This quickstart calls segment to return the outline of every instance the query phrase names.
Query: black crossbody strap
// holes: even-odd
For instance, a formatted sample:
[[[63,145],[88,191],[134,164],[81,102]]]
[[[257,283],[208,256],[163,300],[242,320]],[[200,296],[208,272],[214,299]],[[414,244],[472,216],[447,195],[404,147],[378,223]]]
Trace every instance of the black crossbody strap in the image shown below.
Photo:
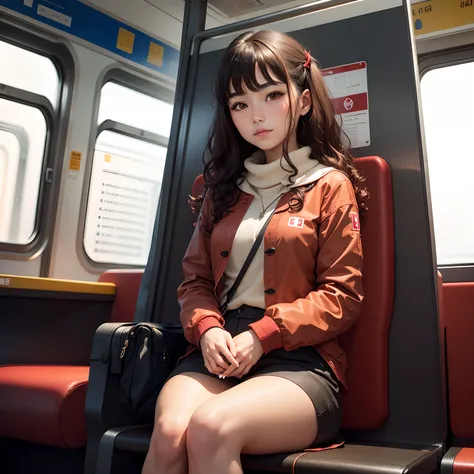
[[[264,237],[265,232],[272,217],[276,209],[275,208],[269,216],[262,227],[247,257],[234,283],[227,293],[225,301],[220,309],[223,316],[227,310],[228,305],[234,296],[247,271],[255,256]]]

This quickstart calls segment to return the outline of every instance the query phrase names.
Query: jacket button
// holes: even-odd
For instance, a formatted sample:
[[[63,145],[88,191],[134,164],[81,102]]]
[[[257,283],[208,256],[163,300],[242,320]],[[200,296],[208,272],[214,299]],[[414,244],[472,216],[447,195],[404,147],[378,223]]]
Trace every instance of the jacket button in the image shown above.
[[[263,252],[267,255],[273,255],[275,253],[276,249],[273,247],[271,247],[267,249]]]
[[[267,294],[272,294],[277,293],[275,292],[277,291],[272,288],[268,288],[270,289],[266,289],[264,292]]]
[[[228,257],[229,255],[229,251],[225,250],[223,251],[222,251],[220,255],[223,257]]]

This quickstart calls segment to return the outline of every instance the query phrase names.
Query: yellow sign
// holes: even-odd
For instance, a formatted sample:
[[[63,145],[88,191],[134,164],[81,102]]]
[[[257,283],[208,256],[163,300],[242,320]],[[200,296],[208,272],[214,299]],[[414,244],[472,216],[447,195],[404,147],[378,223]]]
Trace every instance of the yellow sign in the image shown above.
[[[135,34],[121,27],[120,26],[117,39],[116,48],[130,54],[134,53],[133,52],[134,42],[135,38]]]
[[[74,171],[79,171],[80,169],[82,153],[77,151],[71,151],[70,155],[69,170]]]
[[[105,154],[104,159],[105,162],[111,163],[112,161],[112,156],[109,154]]]
[[[411,4],[415,35],[417,36],[452,29],[465,29],[470,27],[474,28],[474,0],[429,0]]]
[[[150,42],[149,50],[148,55],[147,61],[152,64],[161,68],[163,60],[164,48],[160,45],[157,44],[153,42]]]

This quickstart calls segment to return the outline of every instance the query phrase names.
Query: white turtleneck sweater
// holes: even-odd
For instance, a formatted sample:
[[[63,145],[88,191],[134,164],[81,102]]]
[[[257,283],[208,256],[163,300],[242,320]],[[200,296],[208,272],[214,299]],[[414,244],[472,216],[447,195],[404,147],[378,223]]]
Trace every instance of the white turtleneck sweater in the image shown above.
[[[236,232],[228,262],[224,275],[225,281],[225,288],[221,297],[221,302],[225,301],[225,296],[237,277],[262,227],[271,213],[276,207],[281,196],[291,188],[311,183],[319,179],[334,168],[326,166],[309,157],[311,151],[310,147],[306,146],[290,153],[289,157],[298,170],[292,184],[289,178],[293,172],[283,158],[267,165],[263,151],[257,152],[243,162],[247,171],[246,177],[240,186],[243,191],[255,196],[240,225]],[[260,246],[251,264],[234,297],[228,306],[229,310],[235,309],[244,304],[265,309],[264,278],[264,241]],[[264,216],[259,218],[264,208]]]

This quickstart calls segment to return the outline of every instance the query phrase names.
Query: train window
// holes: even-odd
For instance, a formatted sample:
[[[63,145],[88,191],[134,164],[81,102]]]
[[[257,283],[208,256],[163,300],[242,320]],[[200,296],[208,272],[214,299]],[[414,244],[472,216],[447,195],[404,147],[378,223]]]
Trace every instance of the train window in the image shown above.
[[[99,106],[98,119],[99,130],[93,152],[90,183],[86,211],[83,241],[85,251],[89,259],[96,264],[142,266],[146,265],[151,242],[154,222],[160,194],[172,117],[173,104],[115,82],[107,82],[102,88]]]
[[[32,241],[35,235],[35,225],[47,131],[47,125],[43,113],[36,107],[15,102],[10,100],[0,99],[0,158],[2,162],[0,166],[0,242],[24,245]]]
[[[53,107],[56,107],[58,100],[60,81],[58,72],[53,62],[48,58],[44,56],[10,44],[0,40],[0,83],[13,87],[31,92],[45,97],[49,100]]]
[[[145,265],[151,242],[154,221],[161,189],[161,183],[166,155],[165,147],[111,131],[105,130],[99,134],[94,150],[93,165],[88,203],[84,241],[85,250],[90,259],[99,263],[113,263],[125,265]]]
[[[430,181],[438,265],[474,264],[474,221],[471,217],[472,213],[472,177],[474,173],[474,153],[468,139],[472,134],[472,123],[474,119],[474,95],[468,93],[468,89],[474,82],[474,61],[430,70],[421,79],[421,89],[425,132]]]
[[[161,136],[168,137],[170,132],[173,109],[173,105],[169,103],[132,89],[114,82],[108,82],[102,87],[98,120],[99,125],[108,119],[154,133]]]

